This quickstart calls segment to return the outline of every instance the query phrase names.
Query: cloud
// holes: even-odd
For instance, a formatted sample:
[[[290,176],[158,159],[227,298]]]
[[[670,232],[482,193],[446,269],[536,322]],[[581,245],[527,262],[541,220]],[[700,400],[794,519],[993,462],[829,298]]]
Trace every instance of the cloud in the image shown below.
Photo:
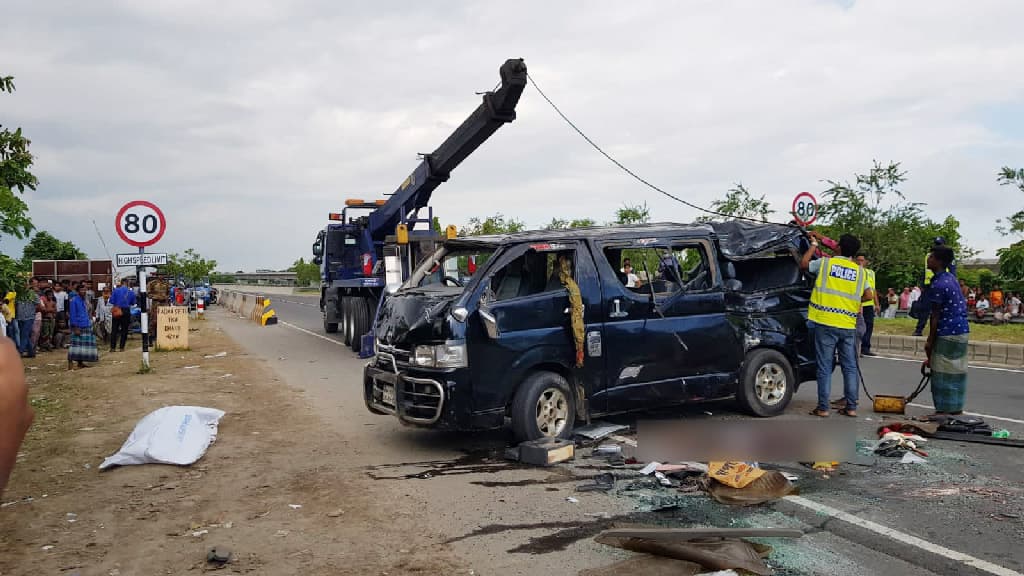
[[[541,87],[592,137],[650,181],[703,206],[740,180],[781,212],[800,190],[821,191],[823,179],[847,179],[876,160],[900,160],[911,176],[904,191],[936,218],[957,215],[969,243],[990,255],[1007,241],[993,231],[993,220],[1024,202],[994,181],[997,169],[1024,159],[1024,78],[1019,73],[1024,47],[1018,28],[1024,6],[1013,3],[779,1],[770,3],[693,2],[675,6],[654,2],[596,2],[586,5],[523,1],[514,9],[483,3],[200,2],[163,0],[158,2],[20,3],[4,10],[4,73],[17,76],[18,93],[1,97],[3,122],[23,126],[38,157],[39,191],[27,196],[36,225],[78,244],[95,257],[104,254],[91,222],[95,219],[112,252],[125,251],[113,231],[113,215],[120,204],[139,197],[158,203],[168,216],[168,233],[157,248],[176,252],[193,246],[228,269],[281,268],[308,253],[316,231],[347,197],[379,198],[394,190],[417,163],[416,153],[432,151],[480,101],[476,92],[493,88],[503,59],[523,56]],[[562,122],[532,88],[526,89],[515,122],[500,129],[435,192],[432,204],[443,223],[461,223],[499,211],[538,226],[554,216],[610,219],[621,203],[646,201],[657,220],[690,221],[699,214],[637,184],[597,154]],[[18,245],[4,238],[6,252]]]

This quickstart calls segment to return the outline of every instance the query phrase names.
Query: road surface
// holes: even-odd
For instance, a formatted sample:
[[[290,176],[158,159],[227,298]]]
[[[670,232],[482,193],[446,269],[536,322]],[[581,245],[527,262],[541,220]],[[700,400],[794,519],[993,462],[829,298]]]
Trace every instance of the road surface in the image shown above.
[[[324,335],[316,296],[292,295],[273,299],[281,324],[263,328],[216,311],[227,332],[252,353],[274,360],[282,380],[311,397],[324,420],[344,433],[355,450],[350,464],[385,482],[403,482],[422,505],[421,522],[450,536],[455,552],[468,560],[478,574],[576,574],[580,569],[610,564],[620,556],[593,541],[590,536],[613,520],[674,525],[735,525],[798,527],[810,532],[797,542],[774,542],[777,574],[1024,574],[1024,552],[1018,544],[1024,536],[1024,489],[1019,477],[1024,465],[1024,449],[935,441],[928,445],[931,456],[927,464],[899,464],[880,458],[872,465],[845,465],[828,480],[795,466],[802,495],[755,508],[728,508],[700,496],[670,509],[651,513],[628,492],[575,494],[573,487],[594,473],[595,461],[580,461],[574,466],[539,469],[520,468],[501,461],[500,455],[509,438],[503,431],[459,435],[401,426],[393,417],[371,415],[363,405],[361,386],[362,361],[341,345],[338,335]],[[1024,437],[1024,372],[971,368],[968,408],[1018,438]],[[908,394],[919,380],[919,363],[870,357],[862,365],[866,381],[875,392]],[[677,408],[672,417],[699,418],[738,418],[729,401]],[[814,383],[807,383],[796,396],[786,417],[801,418],[814,405]],[[865,402],[858,425],[861,438],[869,438],[879,419]],[[917,399],[914,413],[927,413],[931,396],[927,391]],[[833,397],[841,390],[841,378],[835,378]]]

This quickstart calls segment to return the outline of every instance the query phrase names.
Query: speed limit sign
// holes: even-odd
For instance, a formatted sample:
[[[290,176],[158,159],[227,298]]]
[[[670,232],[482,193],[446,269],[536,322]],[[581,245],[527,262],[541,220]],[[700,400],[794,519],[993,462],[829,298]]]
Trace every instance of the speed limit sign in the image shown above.
[[[162,211],[155,205],[147,201],[136,200],[125,204],[117,213],[115,225],[118,234],[124,242],[130,245],[141,248],[153,245],[160,240],[166,229],[166,222]]]
[[[794,218],[798,224],[805,226],[809,225],[816,220],[818,213],[818,207],[816,198],[810,192],[801,192],[794,198],[792,206],[792,211]]]

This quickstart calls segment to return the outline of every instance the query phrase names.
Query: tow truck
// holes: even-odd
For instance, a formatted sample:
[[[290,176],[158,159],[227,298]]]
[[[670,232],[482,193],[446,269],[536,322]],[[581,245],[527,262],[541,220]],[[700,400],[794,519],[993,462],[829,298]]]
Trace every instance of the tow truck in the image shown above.
[[[500,127],[516,118],[515,108],[527,83],[527,69],[522,59],[509,59],[499,69],[501,84],[496,90],[484,93],[481,104],[435,151],[424,155],[416,168],[386,200],[347,199],[341,212],[329,213],[330,224],[318,233],[312,248],[315,263],[321,268],[320,303],[324,331],[328,333],[342,332],[344,343],[354,351],[372,355],[372,321],[386,287],[400,285],[415,269],[425,255],[432,254],[443,235],[434,229],[433,209],[428,204],[432,192],[450,177],[451,171],[470,155]],[[451,239],[456,236],[455,226],[448,226],[442,237]],[[420,212],[426,208],[425,218]]]

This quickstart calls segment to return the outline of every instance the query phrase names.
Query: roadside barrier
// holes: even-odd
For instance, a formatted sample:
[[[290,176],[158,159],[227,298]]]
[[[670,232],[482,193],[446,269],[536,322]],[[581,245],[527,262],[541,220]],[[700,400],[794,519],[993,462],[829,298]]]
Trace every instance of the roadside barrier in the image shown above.
[[[262,326],[278,324],[278,319],[269,299],[263,295],[249,293],[226,289],[222,289],[219,294],[218,303],[233,313],[250,320]]]

